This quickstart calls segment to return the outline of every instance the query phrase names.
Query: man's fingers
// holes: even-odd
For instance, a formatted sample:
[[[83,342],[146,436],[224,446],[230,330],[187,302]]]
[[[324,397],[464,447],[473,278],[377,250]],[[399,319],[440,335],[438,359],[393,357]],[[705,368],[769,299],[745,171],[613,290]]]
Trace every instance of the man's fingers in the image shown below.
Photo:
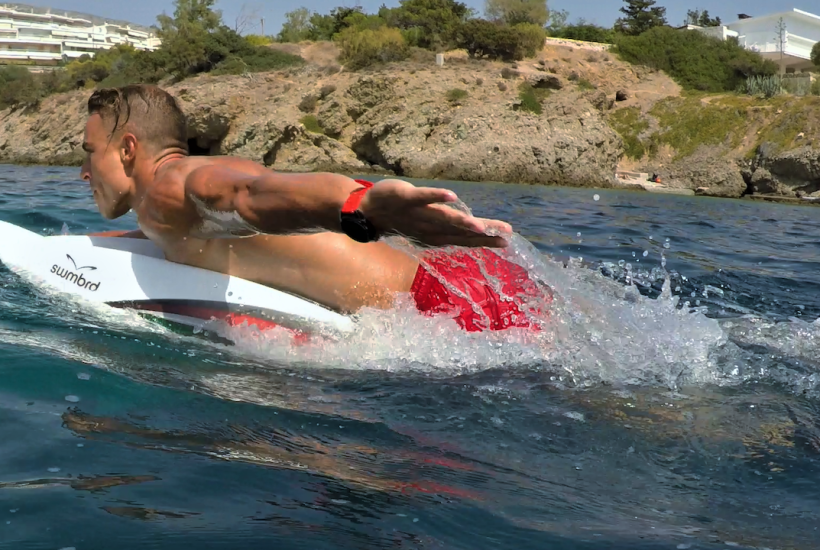
[[[407,207],[411,208],[441,203],[453,202],[458,199],[455,193],[446,189],[428,188],[412,188],[407,190],[406,195],[403,197]]]
[[[512,233],[512,228],[508,223],[498,220],[478,218],[465,213],[443,205],[431,205],[423,209],[426,214],[431,214],[427,220],[431,223],[437,223],[441,224],[441,231],[445,230],[445,225],[449,225],[461,229],[484,235],[508,235]]]

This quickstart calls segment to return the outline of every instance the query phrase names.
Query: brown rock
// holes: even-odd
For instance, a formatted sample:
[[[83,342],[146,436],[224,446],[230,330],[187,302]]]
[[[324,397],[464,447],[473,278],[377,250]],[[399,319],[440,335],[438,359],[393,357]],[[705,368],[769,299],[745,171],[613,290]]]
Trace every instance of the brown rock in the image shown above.
[[[619,102],[626,101],[629,97],[627,92],[624,90],[618,90],[616,93],[615,100]]]
[[[557,90],[562,90],[565,86],[564,80],[555,75],[547,74],[532,74],[527,77],[527,80],[533,88]]]

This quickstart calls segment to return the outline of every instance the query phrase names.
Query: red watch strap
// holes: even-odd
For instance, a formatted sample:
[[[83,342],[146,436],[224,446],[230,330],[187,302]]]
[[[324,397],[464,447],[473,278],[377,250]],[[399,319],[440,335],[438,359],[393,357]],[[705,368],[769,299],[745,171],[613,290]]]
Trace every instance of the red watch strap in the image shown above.
[[[373,185],[373,183],[363,180],[353,180],[355,181],[363,186],[362,188],[355,190],[351,193],[341,209],[341,213],[352,213],[357,210],[365,194]]]

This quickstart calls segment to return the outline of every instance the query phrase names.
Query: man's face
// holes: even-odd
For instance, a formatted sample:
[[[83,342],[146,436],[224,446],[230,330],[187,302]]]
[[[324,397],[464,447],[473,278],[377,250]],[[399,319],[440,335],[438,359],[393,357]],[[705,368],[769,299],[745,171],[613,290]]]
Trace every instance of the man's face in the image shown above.
[[[126,168],[123,162],[121,138],[117,137],[110,139],[110,129],[112,124],[104,120],[98,113],[89,116],[86,124],[83,145],[86,156],[81,169],[81,178],[89,182],[95,201],[101,214],[108,219],[114,219],[126,214],[130,210],[129,199],[132,183],[126,172]]]

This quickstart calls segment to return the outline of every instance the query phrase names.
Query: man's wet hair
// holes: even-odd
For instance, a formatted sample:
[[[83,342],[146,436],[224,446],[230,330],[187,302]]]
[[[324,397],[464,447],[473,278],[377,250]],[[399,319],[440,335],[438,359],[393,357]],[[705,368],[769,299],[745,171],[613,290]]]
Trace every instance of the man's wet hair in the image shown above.
[[[111,123],[111,139],[123,130],[133,133],[140,142],[158,151],[173,148],[188,150],[187,139],[187,125],[185,116],[174,97],[157,86],[142,84],[135,84],[121,87],[100,89],[94,92],[88,100],[88,115],[99,114],[105,123]]]

